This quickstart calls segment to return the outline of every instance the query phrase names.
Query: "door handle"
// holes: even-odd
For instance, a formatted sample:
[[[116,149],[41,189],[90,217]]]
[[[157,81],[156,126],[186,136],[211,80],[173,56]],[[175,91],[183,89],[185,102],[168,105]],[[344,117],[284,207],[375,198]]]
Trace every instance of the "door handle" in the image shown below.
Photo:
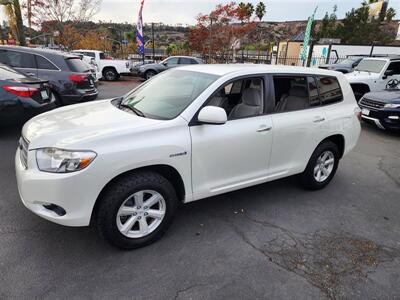
[[[35,75],[36,74],[32,73],[29,72],[25,74],[28,76],[34,77]]]
[[[317,123],[325,121],[325,118],[323,117],[318,117],[320,116],[316,117],[315,117],[313,121],[315,123]]]
[[[267,126],[263,127],[265,126],[261,127],[258,129],[257,128],[257,132],[266,132],[271,130],[272,128],[270,125],[269,127]]]

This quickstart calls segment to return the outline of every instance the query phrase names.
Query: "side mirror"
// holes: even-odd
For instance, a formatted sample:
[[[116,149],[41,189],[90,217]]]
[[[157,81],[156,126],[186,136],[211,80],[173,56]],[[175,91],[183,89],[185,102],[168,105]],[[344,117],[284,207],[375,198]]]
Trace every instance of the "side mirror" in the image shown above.
[[[395,72],[393,71],[395,70],[386,70],[384,74],[383,79],[385,79],[390,76],[393,76]]]
[[[167,66],[169,64],[167,62],[163,62],[162,65]]]
[[[221,125],[226,123],[227,121],[227,116],[226,111],[222,108],[214,106],[205,106],[207,107],[203,107],[199,113],[198,117],[198,121],[205,124],[210,124]]]

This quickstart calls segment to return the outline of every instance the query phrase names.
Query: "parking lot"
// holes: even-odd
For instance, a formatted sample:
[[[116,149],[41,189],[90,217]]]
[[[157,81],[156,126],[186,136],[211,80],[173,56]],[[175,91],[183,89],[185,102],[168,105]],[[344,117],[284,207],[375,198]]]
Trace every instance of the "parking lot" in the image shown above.
[[[49,222],[34,215],[24,207],[19,198],[14,173],[14,155],[20,133],[20,126],[0,129],[0,299],[38,298],[42,299],[75,298],[194,299],[251,299],[282,298],[286,299],[337,298],[355,299],[377,298],[382,299],[397,298],[400,294],[400,135],[379,130],[368,124],[364,124],[358,147],[341,162],[336,176],[326,189],[314,192],[306,191],[300,188],[295,177],[281,180],[184,205],[180,208],[173,224],[165,236],[159,242],[135,251],[123,251],[113,248],[100,239],[93,228],[67,228]],[[120,82],[101,82],[99,99],[121,96],[141,81],[124,77]]]

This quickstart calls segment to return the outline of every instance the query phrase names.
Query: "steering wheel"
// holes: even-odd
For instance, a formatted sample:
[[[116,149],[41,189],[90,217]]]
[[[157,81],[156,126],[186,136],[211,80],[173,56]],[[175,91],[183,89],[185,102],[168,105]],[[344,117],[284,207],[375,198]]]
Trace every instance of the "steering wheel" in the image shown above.
[[[396,79],[392,79],[388,81],[386,85],[386,89],[393,89],[398,88],[399,82],[400,84],[399,80]]]

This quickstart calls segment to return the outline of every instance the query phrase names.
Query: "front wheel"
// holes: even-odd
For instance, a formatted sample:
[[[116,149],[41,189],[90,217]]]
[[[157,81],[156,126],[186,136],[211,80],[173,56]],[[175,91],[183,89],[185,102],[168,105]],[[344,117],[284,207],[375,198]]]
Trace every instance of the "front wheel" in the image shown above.
[[[318,190],[324,188],[331,181],[335,174],[338,166],[339,160],[339,153],[338,146],[334,143],[330,141],[325,141],[318,146],[315,150],[311,157],[305,170],[300,176],[300,180],[303,186],[308,189],[313,190]]]
[[[150,70],[146,72],[145,75],[146,80],[148,80],[155,76],[156,75],[158,74],[154,71],[152,70]]]
[[[113,184],[107,190],[101,198],[96,213],[96,220],[97,226],[102,236],[111,244],[122,249],[132,249],[145,246],[159,239],[166,231],[171,223],[178,203],[176,193],[171,183],[165,178],[157,173],[149,172],[140,172],[124,177]]]

